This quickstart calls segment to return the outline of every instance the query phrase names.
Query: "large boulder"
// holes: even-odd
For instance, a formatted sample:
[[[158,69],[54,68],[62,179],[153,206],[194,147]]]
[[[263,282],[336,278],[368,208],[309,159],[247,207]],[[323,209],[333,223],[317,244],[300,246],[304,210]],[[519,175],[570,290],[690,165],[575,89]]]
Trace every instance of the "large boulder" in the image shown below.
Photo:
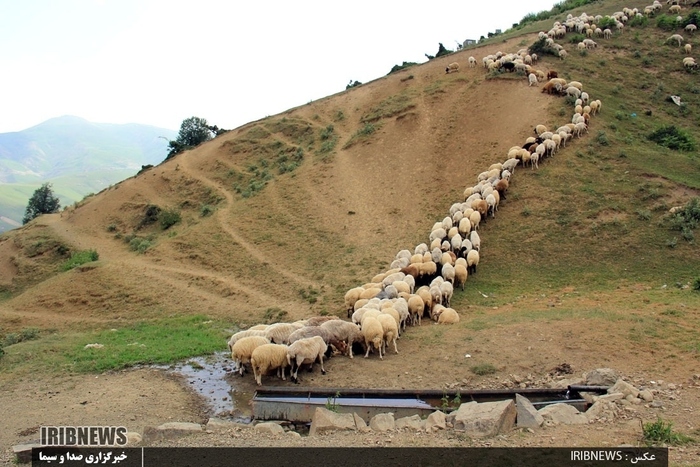
[[[385,414],[378,414],[371,418],[369,425],[372,430],[380,432],[391,431],[395,429],[395,422],[394,418],[393,413],[387,413]]]
[[[322,432],[340,430],[357,430],[354,417],[352,413],[336,413],[322,407],[317,407],[313,416],[309,433],[309,436],[315,436]]]
[[[263,422],[255,425],[254,430],[259,433],[262,433],[271,435],[275,435],[275,436],[284,434],[284,430],[279,424],[272,422]]]
[[[459,408],[455,413],[454,422],[454,430],[464,430],[471,437],[478,438],[491,437],[508,431],[512,429],[516,422],[517,412],[515,404],[513,400],[508,400],[504,401],[480,403],[472,402],[461,404]]]
[[[428,416],[425,422],[425,431],[430,432],[435,431],[439,429],[446,429],[446,418],[445,413],[440,411],[435,411]]]
[[[618,393],[622,393],[626,398],[629,394],[634,398],[638,397],[640,391],[635,387],[621,379],[618,379],[613,386],[608,389],[608,394]]]
[[[520,394],[516,394],[517,427],[526,428],[538,428],[543,424],[544,420],[542,416],[528,399]]]
[[[592,386],[612,386],[619,379],[619,375],[615,370],[608,368],[601,368],[593,370],[586,375],[586,384]]]
[[[567,425],[576,424],[584,424],[588,423],[588,418],[571,405],[563,403],[547,405],[538,411],[545,421],[545,423],[556,425],[561,424]]]
[[[400,418],[395,420],[395,429],[405,429],[419,431],[423,430],[425,422],[421,419],[419,415],[412,415],[414,416]]]

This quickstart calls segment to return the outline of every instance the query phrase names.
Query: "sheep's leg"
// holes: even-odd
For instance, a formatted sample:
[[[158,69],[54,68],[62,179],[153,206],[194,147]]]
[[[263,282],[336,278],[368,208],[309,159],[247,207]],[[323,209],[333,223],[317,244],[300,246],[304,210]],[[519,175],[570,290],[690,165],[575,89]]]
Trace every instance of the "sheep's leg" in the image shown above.
[[[321,366],[321,370],[323,375],[327,374],[326,373],[326,372],[323,365],[323,355],[322,353],[319,357],[320,362]]]
[[[367,350],[365,356],[365,358],[368,358],[369,354],[371,350],[371,344],[370,344],[368,345],[367,346]]]
[[[381,345],[380,343],[379,349],[380,359],[384,360],[383,359],[383,355],[382,353],[383,341]]]
[[[394,339],[393,342],[394,347],[396,355],[397,353],[398,355],[397,342],[396,344],[396,339]]]

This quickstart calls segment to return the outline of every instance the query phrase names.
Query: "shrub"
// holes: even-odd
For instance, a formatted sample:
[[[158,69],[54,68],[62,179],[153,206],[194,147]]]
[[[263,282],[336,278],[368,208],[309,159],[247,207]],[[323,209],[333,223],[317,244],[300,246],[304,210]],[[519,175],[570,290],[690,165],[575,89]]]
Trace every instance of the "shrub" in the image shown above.
[[[179,211],[172,209],[161,210],[160,217],[160,223],[163,230],[166,230],[177,223],[181,222],[181,216]]]
[[[210,215],[214,212],[214,208],[210,205],[206,204],[201,207],[200,212],[200,216],[202,217],[206,217]]]
[[[643,439],[647,445],[665,444],[670,445],[679,445],[688,443],[693,441],[693,439],[687,436],[673,430],[673,423],[669,421],[665,422],[659,417],[657,421],[643,424]]]
[[[609,16],[605,16],[601,21],[597,23],[597,26],[602,29],[610,29],[612,30],[616,25],[616,20],[613,18]]]
[[[645,16],[635,16],[629,20],[627,24],[631,27],[642,27],[646,26],[648,22],[648,18]]]
[[[648,139],[655,142],[660,145],[668,148],[674,150],[693,152],[696,148],[696,144],[693,138],[684,130],[677,128],[673,125],[660,128],[648,135]]]
[[[534,53],[540,56],[548,54],[557,57],[559,56],[557,50],[551,47],[547,46],[546,41],[546,37],[538,40],[529,47],[528,51],[529,55]]]
[[[486,363],[482,364],[480,364],[472,366],[471,370],[474,374],[482,376],[496,373],[496,369],[493,365]]]
[[[67,271],[83,264],[94,261],[97,261],[100,255],[93,249],[90,250],[84,250],[73,253],[69,259],[61,266],[61,270]]]
[[[700,292],[700,277],[698,277],[694,280],[693,285],[693,290],[698,291]]]
[[[131,250],[141,254],[145,252],[149,248],[152,246],[152,242],[150,239],[139,237],[133,237],[129,242],[129,246]]]
[[[145,210],[143,218],[140,221],[138,227],[137,225],[137,230],[143,227],[154,223],[158,220],[161,210],[161,208],[156,205],[148,205]]]
[[[668,31],[674,31],[679,25],[677,21],[675,16],[668,15],[660,15],[657,19],[656,23],[657,27],[663,30]]]
[[[418,64],[417,62],[408,62],[404,61],[401,65],[395,65],[393,66],[388,74],[391,74]]]
[[[607,146],[610,144],[607,136],[605,132],[603,131],[598,131],[596,138],[596,140],[599,144],[603,146]]]

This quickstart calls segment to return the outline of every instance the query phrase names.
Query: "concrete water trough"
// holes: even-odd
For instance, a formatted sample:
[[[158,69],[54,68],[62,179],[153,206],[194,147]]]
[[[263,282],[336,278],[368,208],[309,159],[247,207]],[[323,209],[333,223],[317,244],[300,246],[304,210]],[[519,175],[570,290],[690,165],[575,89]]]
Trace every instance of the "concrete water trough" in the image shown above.
[[[317,407],[331,407],[339,413],[354,412],[368,422],[375,414],[392,412],[395,418],[415,415],[426,416],[436,410],[449,412],[458,408],[459,403],[474,402],[488,402],[515,399],[516,393],[528,398],[537,409],[553,403],[566,403],[574,406],[581,411],[588,409],[588,403],[581,397],[580,392],[605,393],[608,388],[600,386],[570,386],[564,389],[550,388],[535,388],[492,390],[406,390],[343,388],[294,388],[265,386],[258,389],[252,399],[253,418],[259,420],[286,420],[297,423],[306,423],[310,422]]]

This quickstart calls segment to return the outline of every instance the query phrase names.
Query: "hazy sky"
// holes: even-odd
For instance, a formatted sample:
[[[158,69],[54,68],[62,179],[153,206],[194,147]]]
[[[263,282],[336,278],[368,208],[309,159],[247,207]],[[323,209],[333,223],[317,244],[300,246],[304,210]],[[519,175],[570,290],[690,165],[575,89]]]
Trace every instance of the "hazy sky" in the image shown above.
[[[466,39],[476,39],[498,29],[506,30],[528,13],[551,9],[555,0],[473,0],[418,2],[383,0],[351,0],[346,2],[305,0],[267,1],[205,0],[0,0],[0,133],[22,130],[54,117],[72,114],[98,123],[141,123],[177,130],[183,120],[194,115],[227,129],[342,91],[350,80],[369,81],[387,74],[393,65],[406,61],[423,62],[437,51],[440,41],[450,50]]]

